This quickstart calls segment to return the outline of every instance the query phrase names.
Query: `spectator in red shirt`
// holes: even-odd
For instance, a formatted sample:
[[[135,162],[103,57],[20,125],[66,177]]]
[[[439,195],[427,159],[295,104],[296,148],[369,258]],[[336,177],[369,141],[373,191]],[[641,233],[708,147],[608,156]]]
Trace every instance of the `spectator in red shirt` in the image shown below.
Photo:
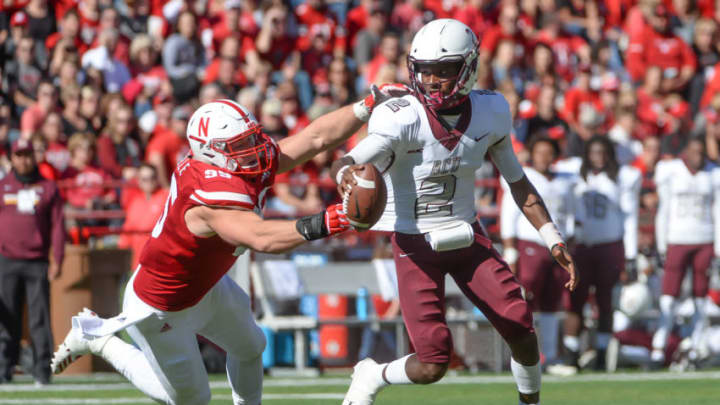
[[[240,41],[243,36],[240,30],[240,19],[242,4],[241,0],[224,0],[224,12],[219,14],[220,21],[212,27],[214,49],[218,49],[219,47],[228,37],[233,37]]]
[[[367,84],[376,82],[376,77],[381,68],[385,65],[392,65],[396,67],[399,65],[401,53],[400,42],[398,35],[392,32],[386,32],[383,36],[377,51],[373,58],[364,70],[364,75]]]
[[[537,40],[549,46],[553,51],[555,62],[554,66],[556,74],[563,78],[568,83],[572,83],[575,72],[579,64],[589,64],[591,60],[590,47],[584,39],[578,35],[574,35],[566,31],[561,24],[559,19],[554,16],[544,17],[544,24],[542,29],[537,36]]]
[[[126,209],[125,221],[122,228],[122,233],[118,242],[118,247],[132,250],[132,270],[137,266],[140,252],[147,241],[154,226],[163,211],[168,194],[168,190],[160,187],[157,172],[154,166],[147,164],[142,164],[138,170],[137,183],[141,192],[134,194]]]
[[[49,52],[50,51],[54,50],[55,46],[61,42],[65,43],[67,45],[73,45],[82,54],[87,48],[87,44],[83,42],[80,36],[80,19],[77,10],[72,9],[63,15],[58,32],[49,35],[45,41],[45,45]]]
[[[96,144],[94,136],[90,134],[79,133],[73,135],[68,142],[68,147],[71,157],[70,164],[63,174],[62,179],[67,180],[70,185],[64,192],[66,201],[72,209],[88,210],[93,209],[102,209],[115,203],[117,199],[114,189],[107,185],[112,179],[105,171],[93,165]]]
[[[21,133],[21,137],[25,139],[29,139],[31,135],[39,129],[46,117],[51,111],[55,111],[57,107],[57,92],[54,85],[49,80],[42,80],[38,86],[37,95],[37,102],[33,104],[24,111],[22,115],[20,127]]]
[[[632,79],[637,82],[643,78],[648,66],[660,66],[664,79],[662,84],[665,91],[682,91],[693,76],[696,68],[696,58],[691,49],[682,39],[672,33],[669,22],[669,14],[666,7],[661,4],[654,9],[654,13],[649,17],[650,26],[645,31],[644,35],[630,42],[627,52],[627,69]]]
[[[323,51],[337,55],[344,55],[345,51],[345,36],[342,28],[338,29],[338,26],[328,11],[326,5],[325,0],[306,0],[295,9],[295,14],[299,25],[298,29],[299,35],[297,46],[300,51],[307,51],[312,45],[313,35],[318,32],[322,32],[328,39],[325,50]]]
[[[238,64],[242,63],[244,58],[242,56],[241,43],[239,38],[235,36],[229,36],[222,41],[218,54],[208,65],[205,72],[205,76],[203,80],[203,84],[208,84],[217,80],[218,76],[219,66],[223,58],[232,60],[235,66],[234,73],[235,80],[239,83],[245,83],[247,80],[243,71],[243,69],[237,69]],[[242,40],[250,41],[249,37]]]
[[[472,29],[478,38],[481,38],[488,25],[482,11],[485,1],[483,0],[465,0],[463,6],[456,8],[453,14],[453,18],[462,22]]]
[[[141,152],[138,144],[131,136],[135,127],[135,122],[132,111],[129,105],[122,103],[119,107],[110,111],[110,117],[103,133],[99,138],[97,142],[97,153],[99,166],[115,178],[122,178],[126,180],[133,178],[141,161]]]
[[[346,19],[347,39],[351,49],[355,48],[356,42],[356,35],[367,26],[370,13],[371,10],[378,8],[382,6],[382,0],[361,0],[359,5],[351,9],[347,14]]]
[[[672,125],[673,119],[667,112],[665,108],[665,96],[662,91],[661,87],[662,77],[662,68],[655,66],[651,66],[647,69],[643,86],[637,90],[637,96],[638,102],[636,111],[641,127],[641,132],[653,136],[673,132],[669,129]]]
[[[184,158],[189,151],[185,134],[188,119],[190,118],[191,113],[187,107],[179,106],[173,110],[170,123],[170,128],[159,131],[154,134],[147,145],[146,152],[146,161],[157,169],[160,183],[164,187],[168,187],[172,173],[178,162]]]
[[[133,103],[144,111],[152,107],[152,98],[157,92],[163,82],[167,81],[167,75],[162,65],[158,64],[158,53],[153,45],[151,36],[140,34],[135,37],[130,46],[130,70],[132,77],[123,87],[122,92],[127,102]]]
[[[83,42],[89,46],[94,40],[97,32],[97,28],[99,24],[100,18],[99,0],[78,0],[78,6],[77,8],[80,19],[80,37]]]
[[[62,131],[62,125],[61,116],[55,112],[50,112],[46,118],[39,133],[47,143],[45,155],[45,160],[54,167],[61,173],[65,171],[69,164],[70,160],[70,154],[66,146],[66,138]]]
[[[287,31],[288,16],[287,11],[284,7],[275,5],[266,10],[263,19],[260,31],[255,41],[255,47],[260,58],[271,63],[273,69],[281,69],[286,60],[295,54],[299,62],[299,55],[295,45],[295,40]]]
[[[523,57],[527,41],[525,37],[519,28],[519,10],[515,4],[509,2],[503,4],[498,19],[498,23],[487,29],[481,40],[480,49],[480,55],[481,61],[488,62],[491,60],[501,40],[506,39],[512,40],[516,43],[519,57]]]
[[[392,26],[403,31],[414,33],[418,31],[426,23],[430,20],[426,18],[425,11],[423,4],[423,0],[404,0],[403,2],[396,5],[393,9],[390,22]]]

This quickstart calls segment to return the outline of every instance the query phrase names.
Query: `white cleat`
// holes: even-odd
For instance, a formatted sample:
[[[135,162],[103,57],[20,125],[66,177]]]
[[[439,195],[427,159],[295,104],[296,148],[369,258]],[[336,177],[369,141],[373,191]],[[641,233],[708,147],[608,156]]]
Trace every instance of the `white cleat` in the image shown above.
[[[98,353],[113,335],[106,336],[92,340],[85,338],[79,330],[72,328],[53,356],[51,363],[51,369],[54,374],[58,374],[65,370],[67,367],[83,355],[91,353]],[[85,307],[82,312],[78,313],[78,316],[91,317],[97,317],[97,314]]]
[[[373,359],[366,358],[354,366],[354,371],[351,377],[352,381],[344,399],[342,405],[373,405],[376,394],[386,385],[382,378],[382,372],[384,365],[377,364]]]

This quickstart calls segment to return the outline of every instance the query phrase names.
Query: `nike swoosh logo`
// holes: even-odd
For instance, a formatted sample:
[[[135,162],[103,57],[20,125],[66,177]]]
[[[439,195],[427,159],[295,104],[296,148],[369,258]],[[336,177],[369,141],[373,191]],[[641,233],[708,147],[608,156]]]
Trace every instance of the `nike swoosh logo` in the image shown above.
[[[488,133],[486,133],[478,137],[474,137],[473,139],[477,142],[489,135],[489,131]]]
[[[413,253],[403,253],[399,254],[399,257],[405,257],[415,254]]]

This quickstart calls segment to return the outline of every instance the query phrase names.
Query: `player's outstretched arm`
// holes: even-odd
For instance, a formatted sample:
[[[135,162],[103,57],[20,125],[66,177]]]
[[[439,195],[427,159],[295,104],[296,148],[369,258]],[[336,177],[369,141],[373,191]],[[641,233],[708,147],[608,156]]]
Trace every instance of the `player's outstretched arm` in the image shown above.
[[[244,246],[259,252],[272,253],[281,253],[290,250],[307,241],[322,238],[348,230],[350,226],[340,203],[329,207],[323,212],[301,218],[297,220],[266,220],[251,211],[203,206],[194,207],[186,212],[185,220],[190,232],[197,236],[204,237],[219,236],[228,243],[234,246]]]
[[[542,198],[527,177],[524,175],[517,181],[509,184],[512,195],[515,201],[520,209],[530,222],[539,232],[551,251],[552,255],[555,259],[570,275],[570,279],[565,285],[570,291],[574,290],[579,280],[577,276],[573,259],[568,250],[566,245],[551,218]]]
[[[369,119],[373,109],[377,105],[390,98],[404,94],[407,90],[403,85],[387,84],[379,88],[374,85],[370,87],[371,93],[366,98],[352,105],[346,106],[318,118],[299,133],[293,136],[287,137],[279,141],[279,165],[278,172],[282,173],[306,162],[319,153],[326,150],[336,148],[344,142],[361,128]]]
[[[561,235],[557,229],[540,195],[524,173],[513,151],[510,136],[506,135],[489,149],[491,157],[509,186],[512,195],[517,205],[530,222],[539,232],[555,259],[570,275],[570,279],[565,285],[571,292],[575,289],[579,280],[576,273],[574,262]]]

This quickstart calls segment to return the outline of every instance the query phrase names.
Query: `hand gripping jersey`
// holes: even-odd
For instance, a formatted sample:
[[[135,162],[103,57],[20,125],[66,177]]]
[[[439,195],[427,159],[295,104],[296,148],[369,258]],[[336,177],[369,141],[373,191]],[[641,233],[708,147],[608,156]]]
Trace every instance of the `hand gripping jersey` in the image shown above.
[[[526,175],[541,196],[554,222],[565,239],[572,237],[574,232],[574,196],[572,190],[573,186],[577,179],[575,175],[567,173],[553,173],[552,178],[548,178],[533,168],[527,166],[524,170]],[[545,243],[536,229],[522,213],[513,198],[506,180],[500,180],[504,190],[501,208],[501,235],[502,239],[514,238],[535,243],[544,246]]]
[[[662,161],[657,164],[654,177],[659,197],[659,205],[656,217],[656,238],[659,251],[664,253],[668,244],[677,244],[681,245],[710,243],[715,241],[715,252],[716,256],[720,254],[720,225],[717,220],[720,207],[720,169],[708,166],[695,173],[691,172],[681,159],[675,159],[668,161]]]
[[[272,170],[263,175],[251,178],[232,175],[220,168],[187,157],[178,165],[172,176],[168,199],[163,213],[152,231],[151,237],[144,247],[139,259],[140,269],[134,281],[135,293],[146,303],[156,308],[167,311],[178,311],[191,306],[198,302],[229,269],[245,248],[232,246],[216,235],[209,237],[197,237],[188,230],[185,221],[185,214],[187,210],[196,206],[203,206],[250,210],[260,214],[265,202],[265,196],[274,179],[277,162],[275,158]]]
[[[597,174],[589,172],[586,180],[579,176],[578,181],[574,189],[576,221],[578,225],[575,232],[578,243],[589,246],[623,240],[626,259],[634,259],[637,253],[638,223],[639,195],[642,180],[640,172],[636,169],[628,166],[621,166],[615,182],[604,172]]]
[[[454,221],[474,222],[476,214],[474,202],[475,172],[483,163],[486,153],[490,153],[504,176],[512,182],[522,177],[522,170],[512,150],[509,134],[510,130],[510,114],[508,105],[503,96],[490,91],[471,91],[468,101],[460,106],[460,111],[454,131],[445,129],[434,111],[428,109],[412,95],[391,99],[375,108],[369,122],[368,135],[349,154],[358,164],[372,162],[383,172],[388,191],[388,199],[384,214],[373,229],[414,234],[427,232]]]

